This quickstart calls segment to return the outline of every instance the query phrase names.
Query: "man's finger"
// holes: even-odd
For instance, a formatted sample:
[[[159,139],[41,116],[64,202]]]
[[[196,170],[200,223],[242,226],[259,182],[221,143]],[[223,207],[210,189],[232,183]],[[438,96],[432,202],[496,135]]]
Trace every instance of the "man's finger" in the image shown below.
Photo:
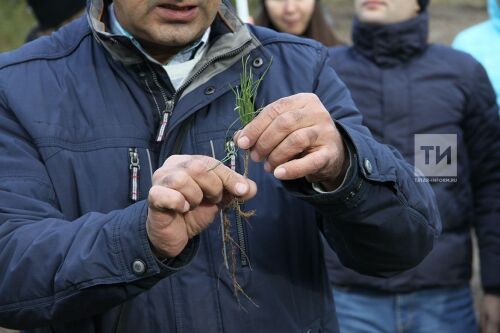
[[[288,162],[278,166],[274,171],[275,177],[281,180],[291,180],[301,178],[311,174],[316,174],[320,172],[329,162],[331,158],[324,149],[322,149],[311,153],[301,158],[292,160]]]
[[[269,171],[274,170],[275,167],[287,162],[302,153],[307,149],[311,149],[315,144],[319,136],[318,130],[312,127],[305,128],[302,128],[292,133],[286,138],[276,147],[274,149],[267,158],[265,166],[266,170]]]
[[[178,191],[162,186],[156,185],[150,188],[148,199],[148,204],[150,209],[161,212],[169,211],[173,211],[179,213],[184,213],[190,210],[190,204],[182,194]]]
[[[221,199],[224,191],[225,191],[244,200],[247,200],[255,195],[254,190],[256,186],[252,181],[244,177],[213,158],[206,156],[196,155],[194,156],[177,156],[169,158],[164,165],[164,169],[161,175],[156,176],[155,184],[161,185],[175,189],[183,194],[186,199],[191,203],[200,204],[205,198],[207,202],[216,203]],[[209,196],[204,197],[205,193]]]
[[[254,145],[262,134],[274,120],[281,114],[294,108],[298,108],[297,104],[300,99],[295,94],[294,96],[286,97],[278,100],[266,106],[259,114],[259,115],[243,128],[238,134],[237,145],[243,149],[248,149],[254,146]]]
[[[226,191],[235,196],[242,198],[243,200],[247,200],[255,195],[254,190],[256,186],[254,182],[246,178],[222,164],[218,166],[209,172],[215,173],[219,177],[222,182],[222,185]]]
[[[313,126],[318,120],[311,115],[311,110],[301,109],[295,109],[283,113],[276,118],[260,136],[251,150],[252,154],[252,159],[255,161],[259,161],[266,158],[284,141],[292,135],[291,139],[295,140],[294,133],[301,130],[301,129]],[[299,133],[298,135],[300,136],[305,133]],[[308,139],[306,136],[304,139]]]
[[[200,191],[199,195],[201,196],[198,204],[203,200],[210,203],[217,203],[221,200],[223,192],[223,185],[221,179],[214,173],[210,172],[213,167],[210,165],[216,165],[221,162],[206,156],[196,156],[191,159],[182,163],[182,165],[186,171],[196,184]]]
[[[181,171],[173,172],[167,175],[160,180],[158,185],[180,192],[183,196],[189,203],[190,207],[193,208],[197,206],[202,202],[203,198],[203,192],[198,184],[191,176],[188,171],[183,170]]]

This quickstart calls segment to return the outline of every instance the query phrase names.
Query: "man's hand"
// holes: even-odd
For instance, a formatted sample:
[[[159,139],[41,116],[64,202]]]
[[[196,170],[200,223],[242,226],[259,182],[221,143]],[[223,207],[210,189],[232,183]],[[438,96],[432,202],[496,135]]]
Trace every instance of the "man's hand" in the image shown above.
[[[491,294],[485,294],[483,297],[481,316],[481,333],[500,333],[500,296],[495,295]]]
[[[149,207],[146,227],[149,239],[155,250],[161,257],[172,258],[180,254],[190,239],[208,227],[214,219],[221,206],[230,202],[232,197],[237,197],[242,200],[248,200],[256,194],[257,188],[254,182],[233,171],[214,159],[206,156],[175,155],[168,158],[162,167],[154,173],[152,187],[149,192],[148,201]]]
[[[348,166],[348,160],[342,138],[329,113],[315,94],[303,93],[284,98],[270,104],[263,109],[258,116],[243,129],[236,134],[235,139],[239,147],[243,149],[250,149],[252,161],[266,161],[264,166],[267,171],[274,172],[275,177],[282,180],[290,180],[304,177],[310,182],[320,182],[325,189],[331,191],[339,187],[345,176]]]

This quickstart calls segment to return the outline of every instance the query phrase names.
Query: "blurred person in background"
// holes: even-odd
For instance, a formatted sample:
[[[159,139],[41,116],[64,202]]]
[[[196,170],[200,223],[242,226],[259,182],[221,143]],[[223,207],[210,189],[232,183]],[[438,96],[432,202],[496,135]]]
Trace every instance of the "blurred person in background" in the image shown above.
[[[49,35],[63,25],[80,16],[84,11],[86,3],[86,0],[27,0],[28,4],[31,8],[38,23],[29,33],[26,39],[27,42],[31,41],[42,36]]]
[[[488,11],[490,16],[490,20],[481,23],[469,28],[458,34],[453,43],[453,47],[471,54],[484,66],[495,89],[497,96],[497,104],[500,105],[500,0],[488,0]]]
[[[331,25],[319,0],[261,0],[261,10],[255,19],[255,24],[273,29],[274,30],[316,40],[329,47],[335,46],[343,44],[336,36]]]
[[[353,25],[353,46],[330,49],[333,67],[351,91],[354,100],[364,117],[364,122],[377,139],[398,149],[409,162],[414,162],[414,134],[455,134],[457,138],[458,174],[455,182],[433,182],[443,223],[443,233],[433,251],[416,268],[387,279],[364,276],[344,267],[331,251],[326,256],[341,332],[395,332],[470,333],[478,331],[470,288],[472,252],[471,228],[475,229],[479,243],[482,283],[485,292],[482,315],[482,332],[499,333],[500,316],[500,124],[494,92],[483,67],[469,55],[448,47],[428,43],[427,0],[354,0],[356,15]]]

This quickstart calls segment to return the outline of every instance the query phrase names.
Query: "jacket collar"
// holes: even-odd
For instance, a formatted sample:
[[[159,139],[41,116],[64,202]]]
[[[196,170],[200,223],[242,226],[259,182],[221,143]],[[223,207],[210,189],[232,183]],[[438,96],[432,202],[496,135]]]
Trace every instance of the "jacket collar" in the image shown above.
[[[353,36],[354,48],[360,53],[381,67],[393,67],[404,63],[421,53],[427,48],[428,44],[427,40],[428,36],[428,14],[424,12],[416,17],[407,21],[395,24],[381,26],[377,25],[361,23],[358,19],[354,19],[353,32]]]
[[[203,73],[199,75],[192,75],[189,80],[189,85],[182,90],[182,95],[178,97],[177,109],[190,110],[189,112],[174,112],[169,125],[171,131],[195,112],[208,104],[213,100],[236,85],[239,78],[239,71],[230,71],[222,78],[211,80],[237,63],[241,66],[241,59],[255,50],[255,57],[260,57],[263,65],[255,69],[255,76],[262,76],[271,61],[271,57],[262,46],[260,42],[239,19],[228,0],[222,0],[218,13],[211,27],[208,49],[203,57],[193,69],[191,73]],[[89,0],[88,13],[88,21],[95,38],[109,53],[114,59],[126,65],[135,65],[149,61],[153,67],[158,66],[147,59],[144,55],[131,41],[129,37],[112,34],[109,29],[107,9],[111,1],[95,0]],[[198,94],[196,98],[183,98],[188,95],[209,86],[217,92],[209,95]],[[158,67],[158,72],[164,73],[163,69]]]
[[[113,58],[127,65],[138,64],[144,62],[147,58],[144,54],[141,49],[134,45],[131,39],[125,36],[113,33],[110,24],[108,8],[112,1],[110,0],[88,0],[87,14],[87,18],[95,39],[108,51]],[[222,39],[227,41],[224,45],[217,45],[216,49],[220,52],[225,47],[229,48],[234,45],[227,44],[228,35],[232,35],[233,39],[232,43],[245,42],[254,38],[253,44],[261,45],[251,34],[246,26],[239,19],[232,9],[230,4],[226,3],[227,0],[222,0],[217,16],[212,25],[209,43],[213,44],[224,36]]]

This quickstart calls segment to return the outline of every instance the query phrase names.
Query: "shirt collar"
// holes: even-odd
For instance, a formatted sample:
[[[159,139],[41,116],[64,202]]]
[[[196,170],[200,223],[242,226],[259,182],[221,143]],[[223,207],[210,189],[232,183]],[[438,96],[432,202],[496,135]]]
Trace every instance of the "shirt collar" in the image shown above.
[[[168,64],[172,64],[181,63],[191,60],[201,51],[207,46],[211,28],[209,27],[205,32],[202,37],[176,54],[176,55],[169,60]],[[125,30],[116,17],[113,3],[111,3],[109,7],[109,11],[111,32],[117,35],[125,36],[130,39],[133,44],[147,56],[149,60],[159,63],[151,57],[141,45],[138,40],[133,37],[129,32]],[[167,64],[159,64],[164,66]]]

